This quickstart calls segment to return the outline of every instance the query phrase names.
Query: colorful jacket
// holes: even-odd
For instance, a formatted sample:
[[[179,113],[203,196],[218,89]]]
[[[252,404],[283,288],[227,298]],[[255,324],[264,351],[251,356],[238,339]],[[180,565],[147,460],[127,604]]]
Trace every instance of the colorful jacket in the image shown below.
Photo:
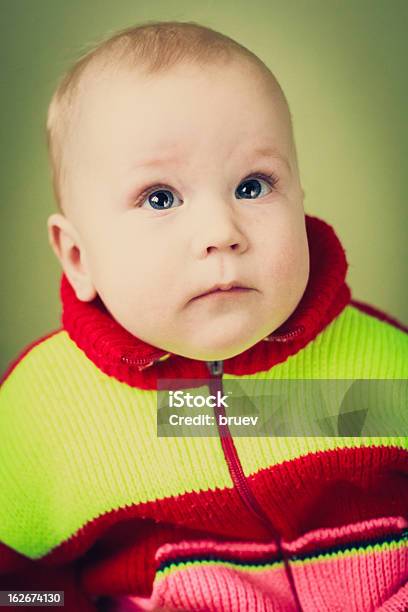
[[[315,217],[306,217],[310,254],[310,278],[304,296],[293,314],[278,330],[241,354],[221,362],[204,362],[171,354],[136,339],[113,320],[98,298],[89,304],[79,301],[64,275],[61,282],[62,328],[30,346],[7,371],[0,395],[0,589],[65,590],[65,610],[80,611],[104,609],[105,602],[117,602],[120,609],[243,611],[339,611],[355,612],[408,610],[408,437],[358,437],[233,437],[225,426],[216,437],[157,437],[157,379],[207,379],[210,391],[222,390],[226,380],[254,379],[264,388],[275,379],[408,379],[408,336],[401,324],[372,307],[353,301],[345,281],[347,266],[344,250],[331,227]]]

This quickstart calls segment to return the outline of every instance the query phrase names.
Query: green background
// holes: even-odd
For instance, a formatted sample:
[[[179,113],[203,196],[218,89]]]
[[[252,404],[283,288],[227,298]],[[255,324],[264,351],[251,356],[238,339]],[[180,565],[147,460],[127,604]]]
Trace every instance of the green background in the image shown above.
[[[87,46],[117,29],[148,20],[193,20],[226,33],[252,50],[275,72],[287,96],[293,116],[302,179],[306,194],[306,212],[323,218],[334,226],[345,248],[350,265],[348,280],[355,298],[367,301],[407,322],[408,293],[406,280],[407,242],[406,192],[408,131],[407,114],[408,1],[362,0],[343,1],[325,0],[179,1],[1,0],[1,75],[1,163],[0,167],[2,284],[1,301],[1,347],[0,370],[28,343],[58,326],[60,318],[59,291],[60,267],[48,243],[45,219],[55,208],[47,162],[44,127],[47,105],[59,77]]]

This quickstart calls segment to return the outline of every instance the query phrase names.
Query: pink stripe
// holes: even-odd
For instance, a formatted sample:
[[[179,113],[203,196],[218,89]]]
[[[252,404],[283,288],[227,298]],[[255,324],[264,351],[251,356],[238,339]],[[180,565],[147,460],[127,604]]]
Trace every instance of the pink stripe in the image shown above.
[[[408,591],[405,585],[408,574],[408,548],[402,546],[390,550],[348,553],[344,556],[316,559],[312,561],[292,563],[292,569],[303,612],[331,612],[335,610],[344,610],[348,612],[370,612],[374,610],[389,612],[408,610]],[[295,612],[296,606],[282,565],[271,569],[251,570],[213,565],[201,565],[197,564],[175,570],[165,577],[155,581],[151,598],[142,600],[137,598],[123,597],[116,600],[115,612],[143,610],[193,610],[211,612],[253,612],[257,610],[264,612]],[[176,550],[181,552],[181,544],[173,547],[173,560],[176,556]],[[254,546],[265,549],[266,544]],[[253,552],[251,545],[245,552]],[[234,543],[230,543],[230,549],[234,547]],[[219,554],[222,549],[217,546]]]
[[[358,541],[362,542],[377,539],[392,534],[398,534],[408,527],[408,520],[403,517],[387,517],[363,521],[349,525],[339,527],[319,529],[310,532],[292,542],[285,543],[284,547],[287,552],[291,554],[304,553],[319,549],[323,552],[325,548],[331,547]]]
[[[387,602],[376,611],[378,612],[407,612],[408,608],[408,580]]]
[[[388,602],[404,583],[408,575],[408,548],[404,546],[398,548],[380,551],[371,551],[333,559],[324,559],[295,566],[294,573],[304,612],[327,611],[338,610],[341,601],[341,609],[350,612],[368,612],[377,609]],[[408,597],[404,601],[408,607]]]
[[[364,546],[365,542],[400,533],[408,528],[408,520],[403,517],[386,517],[364,521],[349,525],[338,527],[313,530],[291,542],[282,541],[282,547],[289,556],[304,553],[309,553],[317,550],[324,554],[325,550],[350,543],[361,542]],[[224,558],[229,555],[232,559],[242,561],[255,559],[261,561],[266,558],[270,559],[279,554],[280,550],[275,542],[264,543],[260,542],[246,542],[216,541],[207,539],[164,544],[156,551],[156,563],[159,565],[175,558],[179,560],[195,556],[202,556],[211,555],[217,557]]]

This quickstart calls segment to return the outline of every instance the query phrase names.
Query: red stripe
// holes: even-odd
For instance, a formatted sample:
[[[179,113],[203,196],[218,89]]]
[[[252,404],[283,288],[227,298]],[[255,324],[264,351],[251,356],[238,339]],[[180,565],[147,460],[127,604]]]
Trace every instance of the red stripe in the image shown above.
[[[285,540],[292,540],[312,529],[331,527],[390,515],[390,508],[394,516],[407,516],[408,500],[408,451],[395,447],[364,447],[360,448],[346,448],[312,453],[259,471],[248,477],[252,490],[263,510],[280,530]],[[117,523],[137,519],[148,519],[165,524],[235,539],[239,533],[240,538],[250,541],[266,541],[271,535],[260,526],[244,505],[235,489],[225,488],[198,492],[194,491],[176,496],[117,509],[88,522],[74,535],[42,559],[45,564],[52,564],[70,560],[80,556]]]
[[[354,306],[361,311],[378,319],[378,320],[385,321],[390,324],[408,334],[408,327],[398,320],[392,317],[387,313],[367,303],[359,301],[352,299],[350,304]]]
[[[251,541],[270,541],[270,534],[260,526],[243,504],[236,490],[227,488],[185,494],[123,508],[110,512],[87,523],[73,536],[35,564],[46,568],[70,562],[81,557],[83,587],[92,594],[112,594],[142,591],[148,595],[155,570],[155,553],[158,547],[167,542],[206,537]],[[332,528],[386,516],[407,517],[408,501],[408,451],[395,447],[365,447],[340,449],[314,453],[262,470],[248,477],[254,495],[262,508],[281,532],[285,540],[289,542],[315,529]],[[8,558],[11,565],[6,568],[7,553],[3,547],[3,571],[16,570],[17,553],[9,553]]]
[[[408,472],[408,453],[400,449],[383,447],[379,448],[347,449],[317,453],[261,471],[250,477],[251,487],[260,505],[287,539],[293,539],[318,528],[338,527],[390,515],[407,516],[408,494],[406,483]],[[97,558],[92,566],[83,570],[83,585],[90,593],[121,594],[138,593],[146,596],[150,594],[157,566],[155,554],[159,546],[165,543],[200,538],[199,533],[188,530],[167,536],[157,527],[157,535],[149,537],[141,527],[133,529],[134,524],[127,522],[128,538],[133,534],[139,534],[134,546],[127,539],[127,546],[109,557]],[[212,512],[217,498],[217,508],[223,507],[224,535],[233,539],[252,540],[245,522],[241,522],[241,516],[245,515],[244,508],[233,508],[229,503],[229,491],[225,489],[214,494],[210,491],[162,500],[157,507],[144,508],[157,520],[174,521],[180,505],[191,515],[190,525],[206,530],[206,537],[210,537],[212,529]],[[195,512],[198,505],[207,510],[208,516],[203,520],[203,516],[197,517]],[[270,535],[261,539],[270,542]],[[358,539],[357,531],[352,537]]]

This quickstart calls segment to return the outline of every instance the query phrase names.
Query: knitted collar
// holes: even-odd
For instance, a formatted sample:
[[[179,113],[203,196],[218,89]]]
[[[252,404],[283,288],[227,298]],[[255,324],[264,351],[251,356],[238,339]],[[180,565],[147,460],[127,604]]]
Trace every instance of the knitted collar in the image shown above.
[[[348,266],[343,248],[332,227],[318,218],[306,215],[306,226],[310,255],[310,274],[308,284],[300,303],[290,317],[273,333],[241,353],[224,361],[224,373],[236,375],[244,375],[266,370],[296,353],[314,339],[345,307],[351,300],[350,291],[344,280]],[[206,362],[173,354],[148,344],[132,335],[113,319],[99,297],[91,302],[79,301],[64,273],[61,282],[61,297],[63,308],[62,321],[63,327],[75,343],[100,370],[131,386],[146,389],[157,389],[157,378],[209,378]]]

